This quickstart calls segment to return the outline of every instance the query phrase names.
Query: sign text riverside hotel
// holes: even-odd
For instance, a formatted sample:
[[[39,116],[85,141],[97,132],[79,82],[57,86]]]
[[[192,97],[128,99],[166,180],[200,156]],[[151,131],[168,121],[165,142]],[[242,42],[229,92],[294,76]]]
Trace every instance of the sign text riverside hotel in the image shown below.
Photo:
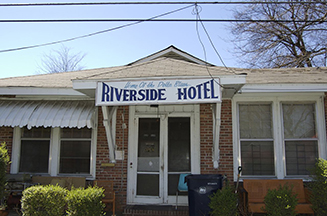
[[[193,103],[216,103],[221,101],[221,93],[219,79],[189,79],[185,80],[149,80],[139,81],[109,82],[98,82],[97,87],[97,92],[96,105],[101,106],[106,105],[110,106],[119,105],[129,105],[152,104],[170,104]]]

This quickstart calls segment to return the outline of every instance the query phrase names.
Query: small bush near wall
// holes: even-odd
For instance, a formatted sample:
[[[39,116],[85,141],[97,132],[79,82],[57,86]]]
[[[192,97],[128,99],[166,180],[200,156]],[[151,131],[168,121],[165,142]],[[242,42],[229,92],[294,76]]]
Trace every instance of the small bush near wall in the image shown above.
[[[287,186],[289,185],[283,185],[285,186],[280,186],[280,188],[278,189],[268,190],[267,194],[264,199],[265,209],[264,209],[267,213],[268,216],[282,216],[280,215],[294,216],[296,215],[295,206],[296,208],[298,202],[297,198],[297,194],[293,194],[292,191],[292,187]]]
[[[104,215],[104,209],[105,205],[102,203],[102,199],[104,196],[104,191],[102,188],[94,187],[89,187],[86,189],[79,188],[77,189],[73,189],[68,193],[67,198],[67,214],[70,216],[95,216]]]
[[[23,216],[62,216],[65,212],[66,200],[65,198],[67,194],[67,190],[59,186],[50,185],[44,186],[39,185],[37,186],[33,186],[28,188],[23,191],[23,196],[21,200],[22,206],[22,210]]]
[[[7,167],[10,162],[10,160],[6,146],[6,144],[4,141],[0,146],[0,198],[1,202],[2,202],[4,197],[5,191],[5,187],[7,183],[6,177],[6,173]],[[4,203],[0,203],[2,204]]]
[[[237,195],[234,191],[229,182],[226,182],[226,185],[220,190],[219,190],[210,197],[211,201],[210,200],[209,207],[212,209],[211,214],[213,216],[220,216],[224,215],[233,216],[238,215],[237,208]]]
[[[318,160],[315,165],[315,167],[312,171],[312,176],[313,180],[310,185],[311,189],[312,195],[310,200],[312,204],[312,208],[316,214],[318,216],[326,216],[327,214],[327,160],[322,159],[318,159]]]

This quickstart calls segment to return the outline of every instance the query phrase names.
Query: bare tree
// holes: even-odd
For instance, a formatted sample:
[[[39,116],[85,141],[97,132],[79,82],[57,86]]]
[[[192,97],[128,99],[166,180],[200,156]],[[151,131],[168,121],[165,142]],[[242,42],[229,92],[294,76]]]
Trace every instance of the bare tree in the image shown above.
[[[72,53],[71,51],[72,49],[63,45],[57,50],[53,50],[48,54],[44,54],[41,59],[41,63],[38,67],[38,73],[54,73],[72,71],[81,70],[85,68],[81,63],[84,58],[86,54],[80,52],[78,53]]]
[[[232,24],[232,33],[234,37],[234,43],[236,46],[236,52],[242,60],[241,61],[251,67],[265,67],[272,68],[295,67],[303,67],[326,66],[327,40],[327,0],[320,1],[312,0],[288,0],[286,4],[281,4],[274,0],[265,0],[257,3],[248,5],[234,11],[234,18],[238,20],[248,20],[248,22],[237,22]],[[259,22],[256,20],[267,20],[270,22]]]

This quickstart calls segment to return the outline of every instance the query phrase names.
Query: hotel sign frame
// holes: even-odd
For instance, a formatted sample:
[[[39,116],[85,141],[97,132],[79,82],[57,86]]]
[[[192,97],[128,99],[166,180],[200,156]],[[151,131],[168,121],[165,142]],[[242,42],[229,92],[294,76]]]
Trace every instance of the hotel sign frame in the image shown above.
[[[96,106],[110,106],[129,105],[174,104],[184,104],[207,103],[214,103],[221,102],[221,88],[220,79],[214,78],[216,79],[175,79],[153,80],[122,81],[110,81],[106,82],[102,81],[97,82],[96,97]]]

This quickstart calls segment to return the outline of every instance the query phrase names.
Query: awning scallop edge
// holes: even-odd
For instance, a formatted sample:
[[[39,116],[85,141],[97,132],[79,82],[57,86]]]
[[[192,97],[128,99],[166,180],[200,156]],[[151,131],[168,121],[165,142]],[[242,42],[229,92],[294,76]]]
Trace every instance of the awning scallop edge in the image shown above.
[[[92,128],[94,124],[95,106],[93,101],[0,101],[0,126],[17,127],[23,127],[27,126],[27,128],[38,127],[60,127],[62,128],[67,127],[72,128],[74,127],[81,128],[85,127]]]

